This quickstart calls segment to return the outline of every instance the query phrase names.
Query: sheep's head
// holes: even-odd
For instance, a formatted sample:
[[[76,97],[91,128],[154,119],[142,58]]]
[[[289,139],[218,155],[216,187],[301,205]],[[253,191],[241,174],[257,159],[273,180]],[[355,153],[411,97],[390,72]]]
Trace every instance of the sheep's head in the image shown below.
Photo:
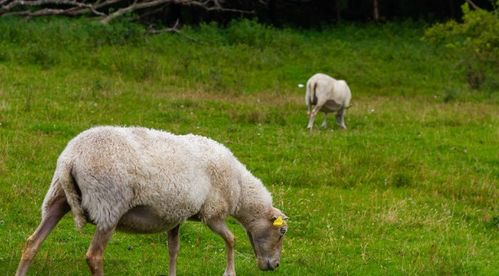
[[[248,235],[256,256],[259,268],[262,270],[275,270],[279,265],[283,239],[288,228],[287,221],[287,216],[279,210],[275,208],[272,208],[271,212],[267,215],[254,221],[247,230]]]

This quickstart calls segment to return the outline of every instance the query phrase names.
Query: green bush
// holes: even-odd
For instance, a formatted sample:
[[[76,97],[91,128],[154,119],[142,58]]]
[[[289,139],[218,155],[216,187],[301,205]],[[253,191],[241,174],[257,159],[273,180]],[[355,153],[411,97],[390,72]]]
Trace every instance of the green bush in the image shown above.
[[[496,8],[492,11],[488,11],[480,9],[470,10],[468,3],[462,4],[463,17],[461,22],[451,21],[441,24],[437,24],[426,30],[425,34],[425,38],[435,45],[442,45],[449,49],[453,57],[458,59],[458,67],[465,73],[468,83],[472,89],[477,89],[485,83],[494,86],[498,84],[499,66],[499,1],[497,1]]]

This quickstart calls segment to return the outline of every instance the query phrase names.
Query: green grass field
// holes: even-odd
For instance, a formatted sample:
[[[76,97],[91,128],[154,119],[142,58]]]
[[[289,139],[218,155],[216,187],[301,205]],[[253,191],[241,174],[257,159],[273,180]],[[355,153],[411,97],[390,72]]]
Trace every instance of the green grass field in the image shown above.
[[[236,22],[223,29],[213,25],[183,29],[181,34],[145,35],[140,27],[125,23],[104,26],[80,20],[44,20],[26,21],[0,18],[0,275],[12,275],[17,267],[24,241],[39,224],[41,203],[49,184],[58,156],[69,140],[83,130],[96,125],[142,126],[167,130],[178,134],[193,133],[208,136],[226,145],[273,193],[275,207],[283,209],[290,218],[279,270],[264,275],[403,274],[448,274],[499,275],[499,93],[492,82],[479,91],[469,90],[461,73],[455,69],[455,61],[441,49],[433,48],[420,39],[426,26],[413,23],[377,25],[343,25],[312,31],[270,28],[248,21]],[[303,89],[296,87],[317,71],[347,80],[352,90],[353,104],[346,117],[347,130],[318,130],[310,134],[305,128],[307,120]],[[165,234],[139,235],[116,233],[105,252],[105,270],[108,275],[167,275],[168,260]],[[44,243],[30,270],[31,275],[89,275],[84,256],[92,237],[94,226],[88,224],[79,234],[69,213]],[[225,267],[224,242],[200,223],[188,222],[181,226],[181,246],[178,262],[178,275],[221,275]],[[236,270],[239,275],[260,275],[251,248],[243,230],[233,219],[228,223],[236,236]]]

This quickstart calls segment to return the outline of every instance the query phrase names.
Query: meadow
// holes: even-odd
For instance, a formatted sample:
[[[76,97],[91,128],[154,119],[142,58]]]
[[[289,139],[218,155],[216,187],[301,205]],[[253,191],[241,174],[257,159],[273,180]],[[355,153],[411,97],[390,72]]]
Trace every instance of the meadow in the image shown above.
[[[106,26],[84,20],[48,19],[27,21],[9,18],[0,18],[0,275],[12,275],[16,269],[24,242],[39,223],[41,203],[50,182],[58,156],[70,139],[85,129],[98,125],[142,126],[161,129],[180,134],[193,133],[210,137],[226,145],[272,192],[275,205],[289,215],[289,226],[279,269],[266,275],[383,275],[446,274],[497,275],[499,271],[499,97],[497,82],[486,83],[481,90],[469,90],[463,74],[445,50],[428,45],[422,38],[426,25],[412,22],[371,25],[342,24],[315,30],[276,29],[250,21],[237,21],[225,27],[210,24],[183,28],[181,32],[148,35],[143,27],[123,21]],[[134,235],[117,232],[105,252],[105,270],[108,275],[167,275],[168,259],[165,234]],[[354,95],[346,117],[347,130],[331,129],[308,132],[303,88],[297,88],[317,71],[347,80]],[[67,215],[45,242],[30,269],[30,275],[89,275],[84,257],[95,227],[87,224],[81,233],[76,232],[71,215]],[[188,222],[180,227],[181,242],[177,268],[179,275],[221,275],[225,267],[224,241],[200,223]],[[236,221],[229,219],[229,226],[236,236],[236,270],[239,275],[260,275],[246,234]],[[316,125],[323,119],[319,114]]]

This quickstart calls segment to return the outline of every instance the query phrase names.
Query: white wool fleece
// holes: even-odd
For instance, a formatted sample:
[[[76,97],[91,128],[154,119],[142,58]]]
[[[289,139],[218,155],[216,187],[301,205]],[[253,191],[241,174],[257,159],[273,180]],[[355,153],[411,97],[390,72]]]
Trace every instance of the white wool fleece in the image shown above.
[[[225,146],[213,140],[197,135],[176,135],[162,131],[137,127],[106,127],[92,128],[83,132],[69,142],[59,158],[51,186],[45,198],[42,208],[43,216],[48,205],[55,197],[64,193],[73,212],[77,227],[81,228],[88,219],[100,229],[107,229],[117,225],[124,214],[136,206],[148,206],[160,219],[162,223],[158,227],[169,229],[194,215],[205,221],[214,217],[224,218],[228,216],[242,217],[249,213],[255,214],[271,209],[272,203],[271,195],[258,179],[251,174],[233,155]]]

